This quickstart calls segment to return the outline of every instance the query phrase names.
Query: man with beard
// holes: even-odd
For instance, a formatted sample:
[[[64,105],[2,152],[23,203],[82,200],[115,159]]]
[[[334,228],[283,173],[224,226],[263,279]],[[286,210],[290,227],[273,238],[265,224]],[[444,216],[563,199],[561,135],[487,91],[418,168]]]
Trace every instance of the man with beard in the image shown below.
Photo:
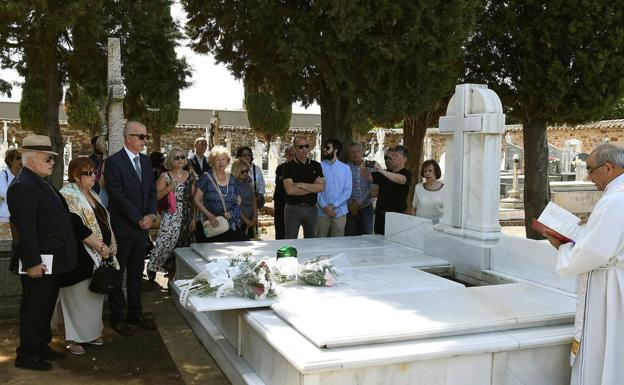
[[[318,219],[316,237],[337,237],[344,236],[346,217],[348,210],[347,203],[351,195],[352,186],[351,169],[344,163],[337,159],[342,149],[342,144],[336,139],[330,139],[324,142],[322,153],[323,158],[321,165],[325,182],[325,187],[324,191],[318,193],[317,200],[317,205]]]

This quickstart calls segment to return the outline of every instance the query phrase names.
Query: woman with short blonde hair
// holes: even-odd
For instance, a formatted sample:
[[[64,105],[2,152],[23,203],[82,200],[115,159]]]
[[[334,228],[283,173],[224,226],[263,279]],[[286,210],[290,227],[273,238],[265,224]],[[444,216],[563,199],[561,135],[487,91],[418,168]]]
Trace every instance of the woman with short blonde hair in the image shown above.
[[[227,164],[229,164],[231,160],[231,159],[230,155],[226,147],[221,146],[214,146],[210,151],[208,157],[208,161],[211,167],[215,169],[215,159],[219,156],[225,156],[227,159]]]

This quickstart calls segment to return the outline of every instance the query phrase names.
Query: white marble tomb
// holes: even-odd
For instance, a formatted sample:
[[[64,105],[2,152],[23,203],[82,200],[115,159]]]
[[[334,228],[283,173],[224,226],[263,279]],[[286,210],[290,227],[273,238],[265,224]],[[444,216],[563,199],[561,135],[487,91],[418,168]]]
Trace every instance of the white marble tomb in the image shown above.
[[[345,253],[352,268],[354,282],[329,288],[288,287],[271,307],[206,311],[178,308],[193,330],[233,384],[282,385],[388,385],[568,385],[570,378],[569,357],[575,307],[574,280],[560,278],[554,272],[556,254],[548,243],[500,235],[497,214],[489,208],[498,205],[498,185],[487,182],[500,163],[499,125],[504,122],[496,96],[482,85],[458,85],[446,122],[449,148],[457,147],[456,139],[463,142],[462,159],[450,158],[446,168],[447,179],[454,181],[445,221],[433,227],[430,221],[400,214],[386,214],[386,236],[374,236],[193,245],[176,251],[177,278],[190,278],[202,269],[208,259],[244,252],[272,256],[283,244],[297,247],[301,261],[320,254]],[[449,274],[476,287],[467,287],[430,272]],[[179,296],[179,288],[171,285],[174,297]]]

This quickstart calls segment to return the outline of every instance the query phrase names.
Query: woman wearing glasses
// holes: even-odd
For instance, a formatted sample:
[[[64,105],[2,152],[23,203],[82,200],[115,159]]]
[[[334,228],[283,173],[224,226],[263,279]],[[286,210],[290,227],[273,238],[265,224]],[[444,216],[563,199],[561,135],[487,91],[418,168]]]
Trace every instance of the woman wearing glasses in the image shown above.
[[[233,176],[235,176],[241,199],[240,209],[242,222],[241,227],[241,232],[246,239],[248,240],[256,237],[255,231],[257,226],[258,210],[251,178],[249,177],[250,169],[250,164],[242,159],[237,159],[232,163],[231,172]]]
[[[6,152],[5,157],[5,161],[6,167],[0,171],[0,222],[8,223],[10,215],[7,202],[6,201],[8,187],[20,171],[22,167],[21,156],[19,152],[15,149],[11,149]]]
[[[88,289],[93,273],[95,264],[116,255],[117,249],[115,238],[111,229],[109,213],[102,204],[96,193],[92,190],[96,179],[96,170],[93,162],[88,157],[80,157],[70,161],[68,169],[68,183],[60,191],[67,202],[72,216],[77,243],[78,257],[75,269],[63,275],[59,297],[63,311],[67,349],[71,354],[84,354],[86,349],[80,344],[103,345],[101,334],[103,329],[102,314],[104,295],[92,292]]]
[[[168,272],[168,277],[172,280],[175,269],[175,259],[173,255],[174,247],[186,247],[190,245],[195,228],[196,212],[192,204],[192,197],[195,193],[196,185],[195,174],[185,170],[188,162],[182,149],[175,147],[168,152],[163,165],[170,171],[162,173],[156,182],[157,200],[165,199],[169,202],[166,209],[163,209],[158,236],[155,242],[155,247],[151,250],[147,267],[148,272]]]

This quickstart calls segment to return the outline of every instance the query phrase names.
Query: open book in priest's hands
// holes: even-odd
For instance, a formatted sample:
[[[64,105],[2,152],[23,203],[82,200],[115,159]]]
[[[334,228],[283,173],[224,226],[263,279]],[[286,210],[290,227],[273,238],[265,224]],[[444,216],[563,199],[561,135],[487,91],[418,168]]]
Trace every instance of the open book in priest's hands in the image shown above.
[[[574,242],[579,239],[583,232],[582,228],[579,224],[580,218],[552,202],[549,202],[548,204],[541,214],[538,219],[533,219],[531,228],[541,233],[547,233],[564,243]]]

